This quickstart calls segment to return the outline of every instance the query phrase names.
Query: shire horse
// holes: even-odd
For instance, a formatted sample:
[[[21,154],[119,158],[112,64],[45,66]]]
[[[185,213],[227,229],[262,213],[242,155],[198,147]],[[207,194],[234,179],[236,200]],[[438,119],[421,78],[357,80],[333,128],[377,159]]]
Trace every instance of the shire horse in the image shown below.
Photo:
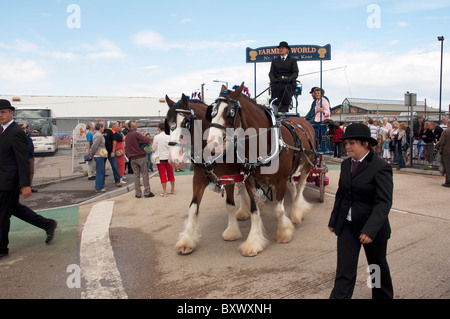
[[[241,129],[246,131],[253,128],[257,133],[258,140],[250,133],[240,140],[245,142],[245,161],[241,165],[245,173],[245,186],[250,199],[251,221],[251,228],[247,239],[239,248],[243,256],[254,256],[263,251],[269,241],[265,238],[264,229],[257,201],[263,185],[274,189],[276,194],[275,212],[278,218],[277,243],[288,243],[292,240],[295,228],[293,224],[300,224],[306,212],[310,209],[310,205],[305,199],[303,194],[310,171],[316,158],[316,141],[314,129],[310,123],[303,118],[291,117],[275,123],[273,113],[268,110],[243,94],[244,82],[236,91],[228,91],[224,85],[215,105],[210,106],[207,115],[211,122],[207,144],[212,153],[220,153],[230,140],[228,132],[232,129]],[[284,205],[284,196],[289,186],[293,200],[289,217],[286,213]],[[256,143],[258,147],[258,161],[250,162],[250,149]],[[290,187],[293,175],[299,175],[297,189]],[[267,157],[260,151],[269,149],[271,155]],[[235,136],[234,142],[238,141],[239,137]],[[271,166],[270,170],[267,165]]]
[[[189,209],[184,231],[180,234],[179,238],[175,246],[179,254],[186,255],[192,253],[196,247],[200,238],[200,234],[198,230],[198,224],[199,208],[205,189],[209,185],[219,189],[222,185],[220,178],[227,175],[239,174],[240,166],[237,164],[218,164],[208,165],[202,159],[202,155],[197,152],[202,152],[207,143],[203,139],[203,134],[209,127],[209,123],[206,118],[207,105],[198,100],[190,100],[183,94],[181,100],[176,103],[166,96],[166,101],[169,107],[169,109],[165,120],[166,134],[170,135],[170,143],[171,147],[169,159],[169,163],[176,168],[181,168],[186,161],[191,161],[194,173],[193,178],[193,194]],[[237,220],[248,219],[250,214],[249,206],[247,196],[244,187],[241,192],[241,205],[238,211],[235,212],[234,188],[234,183],[230,183],[222,186],[226,195],[226,205],[228,213],[228,226],[221,236],[226,241],[235,241],[242,237]],[[196,134],[200,134],[200,140],[202,144],[199,150],[194,150]],[[194,132],[195,129],[199,129],[198,131]]]

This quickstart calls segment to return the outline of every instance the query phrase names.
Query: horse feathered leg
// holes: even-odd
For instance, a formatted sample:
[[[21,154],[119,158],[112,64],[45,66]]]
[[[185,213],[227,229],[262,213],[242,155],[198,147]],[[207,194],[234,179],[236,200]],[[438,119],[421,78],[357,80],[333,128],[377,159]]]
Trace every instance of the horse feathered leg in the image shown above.
[[[242,236],[236,216],[235,208],[234,195],[234,185],[225,187],[227,196],[226,203],[228,214],[228,226],[224,232],[223,231],[222,238],[226,241],[234,241],[241,238]]]
[[[256,256],[259,252],[263,251],[269,241],[265,237],[264,232],[264,228],[259,209],[255,199],[253,192],[249,192],[250,199],[251,219],[251,228],[247,239],[239,248],[242,255],[248,257]]]
[[[250,199],[245,188],[244,186],[241,192],[241,194],[240,209],[236,212],[236,216],[237,220],[241,221],[246,220],[251,217],[249,216],[251,215],[250,208]]]
[[[277,241],[279,243],[288,243],[292,240],[295,230],[295,228],[291,220],[286,216],[286,212],[284,206],[284,200],[277,202],[275,209],[276,214],[278,218]]]
[[[293,223],[298,225],[302,223],[304,216],[311,208],[311,204],[306,201],[303,194],[305,189],[308,176],[310,171],[310,165],[305,165],[301,172],[300,178],[298,182],[297,191],[297,195],[292,205],[290,213],[290,217]]]
[[[186,255],[192,253],[194,249],[195,249],[200,238],[200,235],[198,231],[198,210],[199,206],[198,203],[193,201],[190,206],[189,211],[188,219],[186,220],[185,227],[184,231],[180,235],[178,241],[175,246],[180,254]]]
[[[180,234],[179,238],[175,246],[179,253],[184,255],[192,253],[196,247],[198,243],[200,238],[200,234],[198,231],[198,222],[199,208],[204,191],[207,185],[206,182],[200,182],[204,180],[197,176],[202,176],[197,172],[197,168],[194,168],[193,189],[193,198],[191,204],[189,208],[188,217],[185,223],[185,227],[184,231]]]

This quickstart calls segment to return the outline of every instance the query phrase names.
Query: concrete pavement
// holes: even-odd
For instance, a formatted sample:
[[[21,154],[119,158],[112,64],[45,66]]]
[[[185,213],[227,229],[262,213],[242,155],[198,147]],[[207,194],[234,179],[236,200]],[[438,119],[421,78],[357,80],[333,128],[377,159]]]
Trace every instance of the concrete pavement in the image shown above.
[[[102,206],[100,216],[109,209],[110,215],[109,229],[105,230],[104,224],[95,223],[99,241],[108,237],[114,258],[108,265],[114,264],[120,276],[122,288],[128,298],[188,298],[291,299],[327,298],[332,287],[335,265],[335,237],[327,231],[326,226],[333,202],[339,176],[339,165],[330,165],[330,183],[324,203],[319,203],[317,189],[309,184],[304,196],[313,204],[313,209],[297,229],[292,243],[282,245],[275,243],[276,219],[273,215],[273,206],[267,204],[263,209],[263,219],[269,243],[265,251],[253,259],[242,257],[237,248],[246,238],[250,225],[249,221],[240,222],[243,238],[235,242],[224,242],[221,237],[227,218],[223,200],[220,195],[207,190],[202,203],[199,223],[202,236],[198,248],[189,256],[178,256],[174,247],[178,235],[183,229],[192,190],[190,175],[177,175],[177,194],[165,198],[135,199],[133,190],[125,188],[113,189],[107,198],[94,197],[87,199],[90,203],[44,211],[41,213],[57,218],[59,222],[54,245],[44,245],[45,233],[14,220],[10,240],[11,257],[0,261],[0,280],[4,289],[0,289],[0,298],[81,298],[87,291],[87,277],[82,277],[81,288],[68,288],[68,280],[76,278],[76,268],[67,268],[77,265],[86,270],[85,255],[81,252],[83,232],[91,214]],[[448,189],[441,186],[443,177],[394,171],[395,192],[393,208],[390,215],[393,232],[388,248],[388,256],[394,283],[395,297],[400,299],[431,298],[450,298],[450,271],[448,266],[450,237],[445,235],[449,226]],[[359,272],[354,298],[370,298],[370,291],[366,286],[367,277],[365,255],[361,253]],[[54,184],[55,190],[85,190],[93,185],[84,177],[72,179]],[[97,275],[97,281],[107,288],[119,281],[108,276],[116,271],[112,270],[103,275]],[[158,195],[161,187],[158,178],[151,178],[152,191]],[[61,197],[69,205],[70,197]],[[45,197],[42,187],[38,194]],[[288,196],[286,206],[291,204]]]

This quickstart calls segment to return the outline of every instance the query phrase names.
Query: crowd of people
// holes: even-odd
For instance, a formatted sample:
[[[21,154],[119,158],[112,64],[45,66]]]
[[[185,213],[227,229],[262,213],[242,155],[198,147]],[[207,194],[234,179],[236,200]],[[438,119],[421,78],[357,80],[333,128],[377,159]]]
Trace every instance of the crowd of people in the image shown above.
[[[444,116],[441,126],[432,121],[427,121],[423,116],[419,116],[413,123],[413,128],[410,127],[407,122],[399,122],[395,116],[391,122],[388,118],[383,118],[382,122],[373,119],[369,117],[363,123],[370,129],[371,137],[376,140],[375,151],[376,155],[388,163],[396,166],[397,171],[404,168],[410,164],[411,159],[416,159],[419,161],[424,161],[423,169],[430,169],[432,164],[440,165],[441,174],[445,174],[444,162],[447,156],[441,137],[445,131],[450,126],[448,123],[448,117]],[[343,123],[333,123],[336,127],[331,137],[334,149],[334,157],[340,158],[344,150],[342,146],[342,137],[345,130]],[[450,183],[447,179],[445,187]]]
[[[108,127],[105,127],[105,121],[99,118],[96,123],[91,123],[87,125],[87,131],[86,138],[88,147],[85,158],[87,163],[88,179],[95,180],[95,193],[103,193],[107,191],[105,187],[106,171],[106,161],[109,161],[113,173],[114,183],[116,187],[122,187],[122,185],[127,183],[126,178],[126,169],[129,174],[134,174],[135,197],[140,199],[143,195],[146,199],[155,196],[151,189],[149,178],[149,172],[154,172],[153,165],[157,166],[163,192],[159,196],[166,197],[170,194],[175,194],[175,184],[174,169],[168,162],[169,154],[168,150],[169,142],[168,137],[165,133],[163,123],[159,123],[158,134],[151,138],[150,133],[142,134],[138,132],[138,126],[137,122],[133,120],[124,122],[120,121],[112,121]],[[154,157],[158,161],[152,162],[152,153],[158,155]],[[167,192],[167,183],[171,183],[171,190]],[[145,190],[141,190],[141,179]]]
[[[439,125],[434,122],[425,120],[423,116],[419,116],[414,122],[412,130],[407,122],[399,122],[395,116],[391,122],[388,118],[383,118],[382,122],[373,119],[369,117],[363,123],[368,126],[370,130],[372,138],[376,139],[378,143],[375,148],[377,155],[390,164],[397,165],[397,169],[405,168],[409,164],[412,157],[416,159],[426,161],[424,168],[429,169],[433,162],[436,147],[443,132],[447,127],[448,117],[443,117],[443,124]],[[342,124],[336,123],[337,128],[332,140],[336,148],[334,156],[339,157],[342,152],[341,139],[343,132],[345,128]]]

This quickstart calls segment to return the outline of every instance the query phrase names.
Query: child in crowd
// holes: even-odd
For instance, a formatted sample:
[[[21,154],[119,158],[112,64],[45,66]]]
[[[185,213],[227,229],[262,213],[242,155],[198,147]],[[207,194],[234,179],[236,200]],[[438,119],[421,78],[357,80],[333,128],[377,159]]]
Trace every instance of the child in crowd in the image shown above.
[[[376,147],[375,146],[375,151],[378,157],[383,157],[383,148],[382,150],[383,142],[383,138],[382,134],[378,134],[377,141],[378,143]]]
[[[385,136],[382,147],[383,153],[383,159],[388,163],[390,163],[391,155],[390,149],[391,139],[389,133],[385,133]]]

